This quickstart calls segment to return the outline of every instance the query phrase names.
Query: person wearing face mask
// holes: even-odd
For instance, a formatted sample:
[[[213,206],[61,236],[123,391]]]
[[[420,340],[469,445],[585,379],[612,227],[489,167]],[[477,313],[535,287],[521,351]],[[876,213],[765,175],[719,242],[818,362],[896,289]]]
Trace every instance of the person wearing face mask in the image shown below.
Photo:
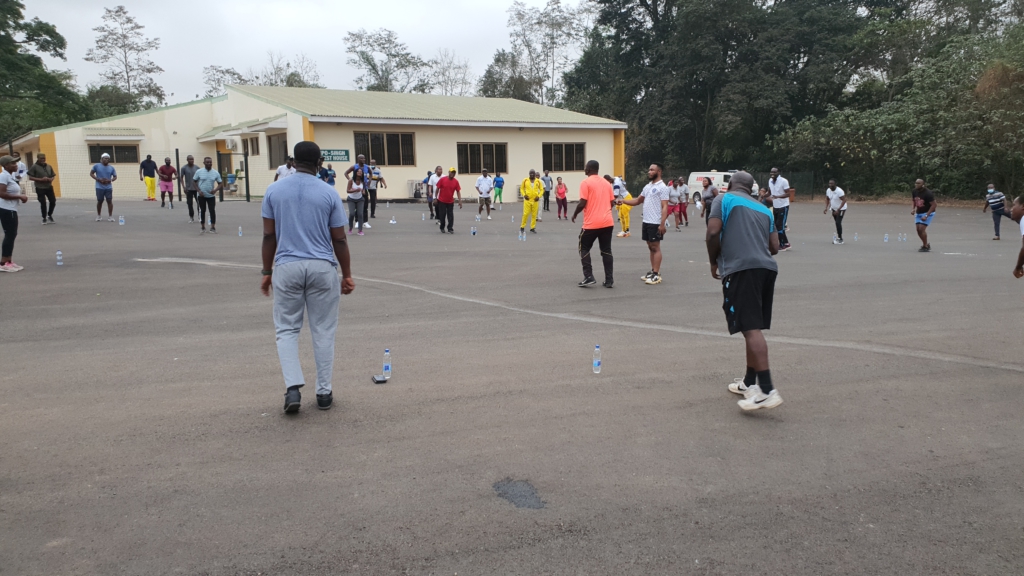
[[[1005,211],[1005,195],[1001,192],[997,191],[993,183],[989,183],[987,187],[986,202],[983,208],[983,212],[991,209],[994,226],[995,235],[992,239],[996,241],[1000,240],[1000,226],[1002,217],[1010,218],[1010,214]]]

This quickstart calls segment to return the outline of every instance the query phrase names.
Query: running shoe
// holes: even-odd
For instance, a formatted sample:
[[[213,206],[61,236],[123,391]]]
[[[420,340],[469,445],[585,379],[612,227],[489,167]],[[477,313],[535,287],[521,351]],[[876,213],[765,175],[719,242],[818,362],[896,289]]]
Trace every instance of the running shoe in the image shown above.
[[[999,236],[996,236],[992,238],[992,240],[997,241],[1001,240]]]
[[[317,394],[317,405],[320,410],[328,410],[332,407],[333,403],[333,394],[334,393],[330,392],[326,394]]]
[[[596,279],[591,276],[586,278],[582,281],[578,283],[578,287],[589,287],[597,284]]]
[[[778,391],[773,389],[769,394],[762,394],[759,389],[757,394],[739,401],[738,402],[739,407],[745,411],[752,411],[762,409],[768,409],[776,407],[782,403],[783,401]]]
[[[42,225],[46,225],[49,224],[49,223],[45,217],[43,218],[42,219]]]
[[[194,223],[194,219],[192,218],[190,218],[188,222],[190,224]]]
[[[362,236],[364,235],[364,232],[361,230],[357,232],[357,235]]]
[[[931,249],[930,246],[923,246],[917,251],[922,252],[930,252]]]
[[[9,272],[15,272],[19,271],[23,269],[23,267],[19,266],[11,261],[6,263],[2,266],[0,266],[4,271]]]
[[[531,228],[530,231],[531,233],[535,234],[537,233],[535,229],[533,228]]]
[[[52,216],[48,216],[47,218],[50,224],[51,222],[51,224],[55,223],[55,222]]]
[[[542,222],[543,221],[541,217],[538,217],[537,220],[538,222]]]
[[[99,222],[103,219],[99,216],[97,216],[95,221],[98,222]]]
[[[112,217],[108,217],[107,221],[110,222],[115,222],[115,219],[111,216]]]
[[[647,279],[653,275],[654,275],[654,271],[652,270],[650,271],[641,277],[641,281],[642,280],[646,281]]]
[[[654,285],[662,283],[662,277],[658,273],[654,273],[646,279],[645,283],[649,285]]]
[[[367,229],[371,229],[373,227],[368,223],[364,223],[363,226],[363,228]]]
[[[631,235],[629,231],[626,231],[624,235],[624,237],[630,237]]]
[[[687,220],[684,224],[684,227],[688,227],[688,222]]]
[[[602,283],[602,286],[606,288],[613,288],[613,280],[606,280],[606,281]]]
[[[789,250],[789,246],[787,245],[780,246],[779,251],[779,252],[783,252]]]
[[[626,237],[626,232],[624,231],[622,231],[618,233],[615,235],[618,237]]]
[[[842,245],[844,244],[844,240],[841,238],[839,238],[837,243],[838,245]]]
[[[743,378],[736,378],[733,382],[728,385],[728,390],[733,393],[744,396],[744,398],[748,398],[761,392],[760,387],[756,384],[750,387],[746,386]]]
[[[0,265],[0,272],[16,272],[17,270],[4,264],[5,265]]]
[[[487,217],[487,220],[492,220],[492,218],[489,214]]]
[[[166,205],[167,204],[163,201],[161,201],[161,208],[164,208]]]
[[[286,390],[285,397],[284,411],[289,414],[293,414],[299,411],[301,404],[301,395],[298,387],[293,387]]]

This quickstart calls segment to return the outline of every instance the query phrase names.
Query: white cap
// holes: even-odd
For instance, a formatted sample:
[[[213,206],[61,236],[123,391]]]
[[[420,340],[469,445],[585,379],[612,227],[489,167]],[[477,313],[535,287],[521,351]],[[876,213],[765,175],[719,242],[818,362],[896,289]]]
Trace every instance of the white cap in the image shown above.
[[[110,158],[110,155],[107,153],[103,153],[101,156],[101,158]]]

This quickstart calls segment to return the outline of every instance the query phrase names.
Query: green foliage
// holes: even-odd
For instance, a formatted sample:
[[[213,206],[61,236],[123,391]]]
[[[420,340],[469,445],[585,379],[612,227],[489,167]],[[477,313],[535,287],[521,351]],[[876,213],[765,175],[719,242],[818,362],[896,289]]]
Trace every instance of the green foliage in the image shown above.
[[[364,29],[353,32],[348,32],[345,38],[346,50],[351,56],[347,62],[363,73],[354,81],[359,89],[371,91],[427,93],[431,91],[432,85],[430,76],[431,66],[430,62],[411,52],[406,45],[399,40],[395,32],[385,29],[368,32]]]
[[[89,106],[75,90],[72,76],[66,72],[48,70],[37,52],[63,59],[66,42],[53,26],[38,19],[27,21],[23,19],[24,4],[16,0],[0,0],[0,141],[5,141],[39,127],[77,121],[88,118]]]
[[[160,42],[159,38],[148,38],[142,33],[145,27],[129,14],[124,6],[120,5],[113,9],[105,8],[103,18],[104,24],[92,30],[97,33],[95,46],[88,51],[84,60],[105,66],[102,76],[106,85],[116,87],[131,97],[132,112],[165,103],[165,91],[155,80],[154,75],[162,73],[163,69],[150,60],[150,54],[159,48]]]
[[[991,180],[1007,193],[1024,189],[1024,24],[998,34],[963,35],[952,39],[940,53],[907,73],[908,90],[874,109],[834,108],[824,118],[804,120],[775,140],[775,148],[798,167],[825,171],[846,182],[848,187],[860,193],[885,193],[910,189],[915,178],[921,178],[950,197],[977,197]]]
[[[478,85],[478,94],[484,97],[517,99],[538,104],[538,94],[543,90],[544,77],[531,74],[520,58],[513,52],[500,49],[495,54],[492,62],[487,68]]]

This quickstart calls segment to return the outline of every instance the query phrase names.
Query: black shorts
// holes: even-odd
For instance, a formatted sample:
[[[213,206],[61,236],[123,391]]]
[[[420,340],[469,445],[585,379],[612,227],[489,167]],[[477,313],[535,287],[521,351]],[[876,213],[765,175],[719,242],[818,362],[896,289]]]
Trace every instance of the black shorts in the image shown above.
[[[649,242],[659,242],[663,240],[663,236],[659,231],[659,224],[642,223],[642,240]]]
[[[777,272],[766,269],[749,269],[731,274],[723,278],[724,310],[730,334],[754,330],[769,330],[771,324],[774,290]]]

